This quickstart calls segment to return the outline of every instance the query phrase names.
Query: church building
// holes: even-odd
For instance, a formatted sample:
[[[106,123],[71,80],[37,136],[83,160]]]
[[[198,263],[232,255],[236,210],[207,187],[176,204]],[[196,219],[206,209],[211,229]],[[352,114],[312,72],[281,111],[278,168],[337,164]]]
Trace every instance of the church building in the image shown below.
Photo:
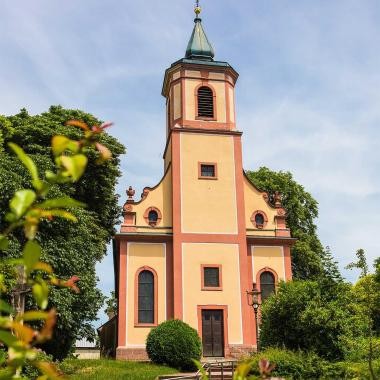
[[[214,51],[204,31],[197,6],[194,28],[184,58],[173,63],[165,72],[162,93],[166,100],[166,135],[162,134],[166,141],[163,157],[164,165],[162,180],[153,187],[145,187],[139,200],[135,198],[135,191],[131,186],[127,192],[128,197],[123,210],[124,221],[114,240],[116,287],[118,302],[116,358],[120,359],[137,360],[146,359],[145,340],[153,327],[168,319],[180,319],[197,330],[203,345],[203,357],[232,357],[255,350],[257,346],[254,311],[247,301],[247,293],[255,283],[263,299],[275,290],[278,281],[292,279],[290,248],[294,242],[285,223],[285,214],[279,193],[272,200],[251,182],[245,174],[242,161],[242,132],[237,129],[235,107],[235,90],[238,74],[227,62],[214,59]]]

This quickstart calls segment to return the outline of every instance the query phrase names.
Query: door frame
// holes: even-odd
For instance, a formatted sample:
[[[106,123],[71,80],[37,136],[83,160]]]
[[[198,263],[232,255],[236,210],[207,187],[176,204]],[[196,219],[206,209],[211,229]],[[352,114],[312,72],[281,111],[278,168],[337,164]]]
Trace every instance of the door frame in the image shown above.
[[[201,339],[202,343],[202,348],[203,346],[202,333],[202,311],[205,310],[221,310],[223,313],[223,318],[224,350],[224,357],[229,356],[230,353],[228,339],[228,306],[226,305],[197,305],[198,327],[198,333]]]

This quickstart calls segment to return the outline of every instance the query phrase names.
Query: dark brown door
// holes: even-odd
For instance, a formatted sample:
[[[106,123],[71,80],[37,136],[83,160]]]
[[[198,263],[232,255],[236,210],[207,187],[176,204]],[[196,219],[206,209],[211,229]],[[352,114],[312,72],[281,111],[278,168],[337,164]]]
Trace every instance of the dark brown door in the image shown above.
[[[202,310],[202,330],[203,352],[203,356],[214,357],[224,357],[224,341],[223,310]]]

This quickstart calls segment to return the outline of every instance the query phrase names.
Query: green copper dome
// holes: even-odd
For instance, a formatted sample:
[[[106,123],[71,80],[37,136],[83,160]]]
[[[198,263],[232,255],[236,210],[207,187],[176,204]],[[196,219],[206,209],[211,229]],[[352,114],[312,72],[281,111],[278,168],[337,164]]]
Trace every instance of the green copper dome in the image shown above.
[[[215,55],[214,50],[206,35],[202,26],[201,19],[197,16],[194,21],[195,23],[193,31],[189,42],[187,48],[185,57],[189,59],[205,60],[212,61]]]

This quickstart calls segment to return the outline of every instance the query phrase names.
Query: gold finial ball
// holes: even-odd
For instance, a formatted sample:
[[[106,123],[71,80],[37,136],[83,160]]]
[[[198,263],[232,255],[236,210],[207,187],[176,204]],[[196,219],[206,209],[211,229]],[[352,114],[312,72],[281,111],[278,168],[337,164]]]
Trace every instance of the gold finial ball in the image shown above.
[[[201,7],[200,6],[196,6],[194,10],[195,14],[198,16],[201,12]]]

